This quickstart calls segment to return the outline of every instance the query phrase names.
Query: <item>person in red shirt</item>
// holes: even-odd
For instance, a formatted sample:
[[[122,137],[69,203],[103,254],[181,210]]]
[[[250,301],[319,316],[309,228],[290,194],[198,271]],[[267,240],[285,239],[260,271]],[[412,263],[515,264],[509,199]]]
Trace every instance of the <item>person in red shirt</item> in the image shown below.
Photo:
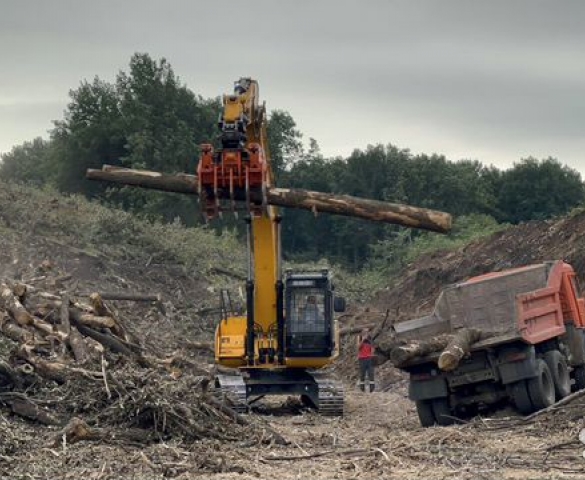
[[[359,387],[364,393],[366,390],[365,378],[368,377],[368,382],[369,386],[368,390],[370,393],[374,391],[375,387],[374,378],[374,363],[373,363],[375,351],[369,331],[365,328],[357,338],[358,342],[358,355],[359,371],[360,375],[359,380]]]

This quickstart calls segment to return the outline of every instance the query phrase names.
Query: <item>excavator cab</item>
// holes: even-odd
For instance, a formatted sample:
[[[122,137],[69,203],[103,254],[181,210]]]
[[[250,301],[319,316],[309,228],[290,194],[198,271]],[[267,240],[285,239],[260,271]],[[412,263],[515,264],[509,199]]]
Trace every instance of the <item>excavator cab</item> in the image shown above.
[[[328,271],[324,270],[320,272],[304,273],[295,274],[287,272],[285,279],[285,357],[312,357],[329,358],[333,356],[335,349],[334,312],[344,306],[341,298],[337,297],[336,303],[333,293],[333,287]]]

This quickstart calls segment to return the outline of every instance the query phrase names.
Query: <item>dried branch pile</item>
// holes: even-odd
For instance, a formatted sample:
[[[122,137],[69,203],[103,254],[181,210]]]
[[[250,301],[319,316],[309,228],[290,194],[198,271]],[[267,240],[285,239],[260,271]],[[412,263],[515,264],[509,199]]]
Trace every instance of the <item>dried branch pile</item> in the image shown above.
[[[82,440],[98,440],[102,442],[145,443],[173,438],[189,441],[205,438],[215,438],[225,441],[248,439],[252,441],[285,443],[284,439],[268,426],[237,414],[229,407],[229,399],[212,397],[207,388],[213,375],[209,366],[197,364],[178,355],[167,358],[159,358],[149,353],[136,336],[131,333],[115,310],[106,304],[99,293],[90,294],[88,303],[81,302],[66,292],[47,292],[23,283],[4,281],[0,283],[0,408],[7,408],[14,414],[42,424],[64,426],[55,441],[60,442],[64,438],[70,443]]]

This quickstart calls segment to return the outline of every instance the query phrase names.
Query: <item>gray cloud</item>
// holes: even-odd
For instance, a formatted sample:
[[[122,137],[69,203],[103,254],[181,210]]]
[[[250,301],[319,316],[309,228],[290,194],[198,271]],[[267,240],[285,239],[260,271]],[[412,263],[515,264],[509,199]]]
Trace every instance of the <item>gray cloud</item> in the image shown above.
[[[0,151],[45,132],[66,106],[68,89],[76,87],[82,78],[112,79],[136,50],[168,58],[177,73],[196,93],[214,97],[230,89],[231,81],[245,74],[258,78],[269,108],[289,110],[306,136],[316,137],[326,155],[347,154],[370,143],[392,143],[415,152],[442,152],[452,159],[475,158],[504,167],[530,154],[539,157],[552,155],[585,173],[585,18],[585,2],[530,0],[480,2],[473,0],[412,1],[406,0],[301,0],[285,2],[257,0],[244,4],[226,1],[180,0],[161,2],[150,0],[62,1],[3,0],[0,21],[0,53],[7,74],[0,76]]]

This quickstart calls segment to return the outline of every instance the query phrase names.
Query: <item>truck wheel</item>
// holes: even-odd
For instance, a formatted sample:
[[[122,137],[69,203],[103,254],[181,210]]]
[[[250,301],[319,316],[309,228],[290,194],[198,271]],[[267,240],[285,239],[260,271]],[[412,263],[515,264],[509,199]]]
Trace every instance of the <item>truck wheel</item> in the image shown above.
[[[537,373],[536,377],[530,378],[526,380],[529,395],[535,410],[539,410],[547,407],[551,405],[555,402],[555,389],[551,373],[545,361],[540,358],[536,360],[536,369]]]
[[[563,398],[570,394],[571,389],[570,378],[567,362],[561,353],[557,350],[546,351],[544,355],[544,359],[551,373],[556,394],[556,398],[559,399]]]
[[[432,404],[432,400],[416,400],[416,406],[417,412],[421,426],[426,427],[434,426],[437,422],[433,412]]]
[[[450,408],[449,403],[447,398],[436,398],[432,400],[432,408],[437,425],[446,426],[455,423],[455,419],[451,417],[453,416]]]
[[[522,415],[527,415],[535,411],[535,409],[530,399],[526,382],[527,381],[521,380],[510,385],[509,393],[516,408]]]
[[[581,365],[574,367],[573,373],[574,381],[574,387],[575,391],[582,390],[580,389],[585,389],[585,365]]]

